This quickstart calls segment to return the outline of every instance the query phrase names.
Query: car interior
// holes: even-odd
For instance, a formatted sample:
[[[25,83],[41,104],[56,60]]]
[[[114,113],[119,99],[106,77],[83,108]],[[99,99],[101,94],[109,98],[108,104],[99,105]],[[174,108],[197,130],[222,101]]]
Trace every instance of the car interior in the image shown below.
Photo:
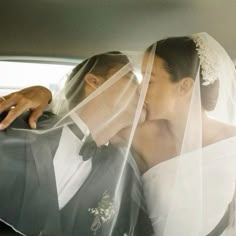
[[[57,89],[59,84],[72,69],[77,64],[82,60],[95,54],[108,51],[141,52],[149,45],[157,40],[170,36],[178,36],[201,32],[207,32],[221,43],[236,64],[236,32],[235,28],[236,6],[236,1],[232,0],[223,1],[219,0],[128,0],[41,0],[37,1],[23,0],[9,0],[1,1],[0,8],[0,95],[6,94],[29,86],[38,84],[47,87],[54,93]],[[1,222],[0,235],[20,235],[5,224]]]

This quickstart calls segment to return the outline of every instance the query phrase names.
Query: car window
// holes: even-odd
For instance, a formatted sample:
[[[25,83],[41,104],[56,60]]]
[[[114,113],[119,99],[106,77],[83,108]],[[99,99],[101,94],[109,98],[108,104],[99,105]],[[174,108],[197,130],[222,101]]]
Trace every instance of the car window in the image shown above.
[[[37,85],[42,85],[50,89],[53,93],[57,90],[59,83],[63,81],[68,73],[72,70],[75,65],[58,64],[46,63],[17,62],[7,61],[0,61],[0,72],[1,76],[0,83],[0,96],[23,88],[28,86]]]

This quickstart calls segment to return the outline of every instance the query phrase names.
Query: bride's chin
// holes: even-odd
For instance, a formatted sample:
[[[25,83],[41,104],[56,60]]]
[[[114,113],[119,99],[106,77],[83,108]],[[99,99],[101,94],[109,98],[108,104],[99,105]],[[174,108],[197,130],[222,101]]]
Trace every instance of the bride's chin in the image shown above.
[[[121,131],[110,139],[110,143],[116,146],[122,146],[126,144],[129,138],[129,135],[124,135],[122,129]]]
[[[124,143],[128,141],[130,136],[131,128],[132,130],[131,126],[124,128],[119,131],[112,139],[112,142],[120,143]]]

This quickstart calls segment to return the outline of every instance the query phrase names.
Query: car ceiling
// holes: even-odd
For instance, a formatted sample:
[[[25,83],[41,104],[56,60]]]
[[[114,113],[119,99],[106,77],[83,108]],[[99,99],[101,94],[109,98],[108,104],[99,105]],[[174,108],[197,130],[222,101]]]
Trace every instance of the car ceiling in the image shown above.
[[[96,53],[111,50],[141,51],[150,44],[155,41],[164,37],[189,34],[203,31],[207,32],[217,39],[226,49],[232,58],[236,58],[236,32],[235,28],[236,8],[236,0],[230,0],[225,1],[221,0],[92,0],[40,0],[36,1],[30,0],[0,0],[0,56],[31,56],[61,58],[84,58]]]

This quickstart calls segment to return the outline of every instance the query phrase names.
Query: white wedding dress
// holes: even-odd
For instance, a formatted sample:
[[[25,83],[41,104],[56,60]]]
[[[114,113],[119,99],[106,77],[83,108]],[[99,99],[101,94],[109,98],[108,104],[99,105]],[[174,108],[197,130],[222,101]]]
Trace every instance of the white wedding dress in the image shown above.
[[[215,143],[205,147],[201,150],[190,152],[161,163],[148,170],[143,176],[144,191],[148,207],[149,213],[155,232],[155,236],[189,236],[222,235],[227,236],[236,235],[234,229],[230,228],[230,218],[225,226],[226,222],[219,224],[227,211],[228,205],[233,202],[235,190],[236,174],[236,136],[228,139]],[[214,234],[210,234],[218,224],[221,233]],[[235,215],[232,216],[235,224]]]

